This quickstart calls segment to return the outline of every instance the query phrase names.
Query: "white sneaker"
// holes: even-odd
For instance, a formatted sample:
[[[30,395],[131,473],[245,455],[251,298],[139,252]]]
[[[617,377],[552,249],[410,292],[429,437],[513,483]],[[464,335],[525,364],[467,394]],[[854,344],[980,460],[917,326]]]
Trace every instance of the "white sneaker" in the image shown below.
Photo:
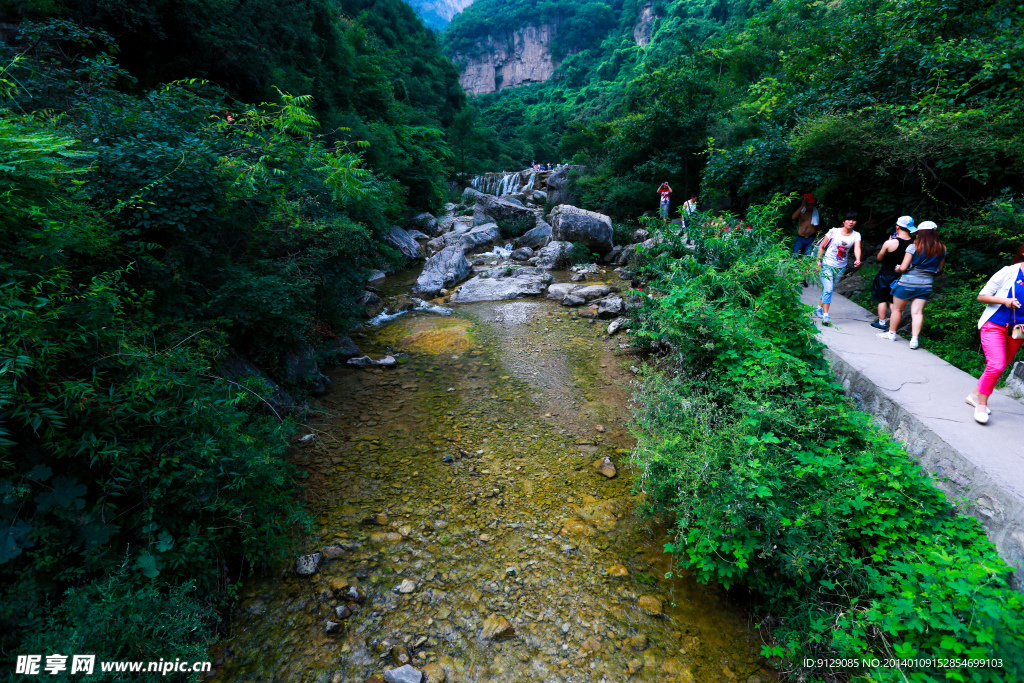
[[[823,315],[821,318],[822,324],[826,326],[830,326],[831,324],[831,320],[829,315]]]
[[[814,315],[820,318],[824,316],[824,312],[822,307],[818,306],[814,311]]]
[[[974,416],[975,421],[981,424],[986,424],[989,420],[989,414],[987,410],[983,410],[979,407],[975,409]]]
[[[913,337],[910,341],[909,348],[911,349],[915,349],[919,348],[919,341],[917,337]]]
[[[889,331],[885,332],[876,334],[877,337],[891,341],[896,341],[896,337],[895,332]]]
[[[966,398],[965,401],[967,404],[977,409],[981,407],[973,397],[973,394],[969,394]],[[991,414],[991,410],[986,406],[985,406],[987,414]]]

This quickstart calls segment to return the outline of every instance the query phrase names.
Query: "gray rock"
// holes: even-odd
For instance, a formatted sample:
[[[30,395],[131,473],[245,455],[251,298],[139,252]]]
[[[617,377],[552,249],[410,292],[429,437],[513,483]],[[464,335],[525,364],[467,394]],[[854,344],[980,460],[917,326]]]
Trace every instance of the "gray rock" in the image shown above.
[[[227,381],[237,384],[253,385],[253,380],[258,380],[255,384],[263,386],[254,386],[250,388],[260,397],[267,412],[281,417],[298,406],[292,397],[248,360],[232,350],[221,363],[219,368],[221,376]]]
[[[408,664],[397,668],[384,672],[384,679],[385,683],[422,683],[423,675],[420,671]]]
[[[347,360],[347,364],[359,367],[379,366],[380,367],[395,367],[397,363],[396,359],[389,355],[379,360],[375,360],[367,356],[363,356]]]
[[[624,303],[622,298],[617,296],[610,296],[598,302],[598,319],[611,319],[619,317],[624,311]]]
[[[382,280],[386,278],[386,274],[382,271],[378,270],[373,270],[367,278],[367,282],[374,282]]]
[[[527,261],[534,256],[534,250],[528,247],[520,247],[512,252],[510,256],[511,260],[520,261]]]
[[[623,280],[630,280],[634,279],[634,273],[631,271],[623,267],[619,267],[614,271],[619,278]]]
[[[514,243],[516,247],[527,247],[535,250],[539,250],[548,244],[551,240],[552,228],[548,223],[542,220],[538,220],[536,226],[519,237]]]
[[[357,308],[362,311],[363,316],[368,319],[374,317],[383,311],[384,307],[384,302],[376,293],[369,291],[365,291],[361,297],[357,301]]]
[[[536,212],[521,205],[521,201],[517,203],[489,195],[483,195],[476,198],[473,216],[474,223],[478,225],[501,222],[506,223],[517,223],[522,225],[522,233],[536,225]]]
[[[587,301],[592,301],[607,296],[612,293],[612,289],[605,285],[588,285],[586,286],[581,286],[573,290],[574,295],[582,297]]]
[[[534,190],[532,197],[533,201],[538,204],[542,204],[546,203],[548,197],[547,193],[541,190]]]
[[[458,244],[461,237],[472,230],[473,226],[460,222],[456,222],[449,231],[429,241],[426,245],[425,249],[428,256],[430,256],[441,251],[446,247]]]
[[[565,166],[554,172],[548,177],[546,183],[548,198],[549,201],[556,204],[563,204],[572,203],[575,199],[569,190],[569,174],[573,171],[581,171],[585,168],[581,166]]]
[[[430,213],[425,212],[415,215],[410,223],[410,227],[431,235],[436,235],[438,228],[438,220]]]
[[[413,237],[405,230],[397,226],[392,226],[389,232],[382,236],[385,242],[400,252],[408,259],[417,259],[422,257],[422,249]]]
[[[511,195],[503,198],[509,202],[525,208],[525,205],[522,200],[524,195]]]
[[[402,594],[408,594],[414,592],[416,589],[417,585],[413,580],[405,579],[396,589],[396,591]]]
[[[465,254],[472,254],[487,251],[502,238],[497,224],[489,223],[474,228],[461,236],[458,244]]]
[[[606,253],[602,259],[602,263],[610,264],[614,263],[619,257],[622,251],[623,247],[621,246],[615,246],[607,255]]]
[[[417,230],[409,230],[406,231],[408,235],[418,242],[425,242],[430,240],[432,238],[430,236],[421,232]]]
[[[299,557],[296,561],[295,570],[296,574],[303,576],[310,576],[316,572],[322,557],[318,552]]]
[[[472,188],[468,187],[464,189],[462,196],[462,204],[470,204],[476,201],[480,197],[485,196],[484,194]]]
[[[316,359],[316,354],[311,345],[304,341],[300,341],[289,348],[281,355],[282,379],[286,384],[297,384],[307,386],[313,394],[322,394],[330,383],[330,379],[320,371]]]
[[[547,298],[560,301],[567,295],[576,289],[580,288],[580,285],[572,283],[556,283],[550,285],[547,291]]]
[[[582,305],[586,303],[586,299],[571,293],[565,296],[561,301],[562,306],[576,307]]]
[[[329,620],[324,621],[324,631],[329,634],[333,633],[337,633],[341,631],[343,626],[341,623]]]
[[[558,241],[551,241],[538,252],[539,259],[537,263],[537,267],[548,269],[565,269],[568,265],[568,260],[572,252],[572,245],[570,242]]]
[[[412,288],[412,295],[430,298],[436,297],[442,289],[450,288],[461,282],[470,276],[472,272],[472,267],[466,258],[462,248],[458,245],[452,245],[445,248],[428,258],[420,275]]]
[[[587,278],[585,273],[575,273],[571,278],[571,282],[581,282],[586,281]]]
[[[600,254],[605,254],[613,249],[613,229],[610,217],[594,212],[588,211],[572,206],[563,204],[556,207],[551,213],[548,218],[552,228],[552,240],[583,243],[590,249]]]
[[[631,244],[623,247],[616,262],[622,266],[628,265],[633,259],[635,255],[637,245]]]
[[[451,296],[451,303],[468,303],[482,301],[495,301],[537,296],[543,294],[552,279],[552,275],[543,269],[530,267],[516,268],[499,267],[488,270],[460,286]]]
[[[626,319],[621,317],[615,319],[610,322],[607,328],[607,333],[610,337],[614,335],[624,328],[624,324]]]
[[[325,363],[331,364],[344,363],[349,359],[361,355],[360,350],[350,337],[344,336],[326,343],[320,347],[319,352]]]
[[[634,231],[631,235],[631,243],[641,243],[649,239],[651,235],[649,231],[641,228]]]

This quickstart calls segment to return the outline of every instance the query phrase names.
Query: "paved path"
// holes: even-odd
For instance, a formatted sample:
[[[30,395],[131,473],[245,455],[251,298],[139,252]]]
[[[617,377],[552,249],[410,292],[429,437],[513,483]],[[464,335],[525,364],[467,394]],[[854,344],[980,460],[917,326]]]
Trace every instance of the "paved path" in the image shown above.
[[[1024,570],[1024,405],[1001,389],[990,398],[991,418],[986,426],[973,420],[973,409],[963,400],[977,385],[973,377],[923,349],[911,350],[905,338],[892,342],[878,338],[870,323],[876,319],[873,314],[840,295],[834,295],[831,311],[832,327],[825,327],[818,323],[822,341],[828,346],[833,367],[852,397],[868,410],[930,470],[946,480],[936,484],[954,499],[967,495],[971,504],[964,509],[979,519],[1005,559],[1020,570]],[[812,286],[803,292],[802,301],[815,307],[821,290]],[[1018,573],[1017,588],[1024,588],[1024,571]]]

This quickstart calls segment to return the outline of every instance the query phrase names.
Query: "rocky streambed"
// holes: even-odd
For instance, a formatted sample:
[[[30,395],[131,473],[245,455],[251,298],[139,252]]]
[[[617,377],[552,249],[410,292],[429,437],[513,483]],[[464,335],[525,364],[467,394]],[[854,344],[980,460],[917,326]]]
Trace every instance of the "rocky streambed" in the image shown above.
[[[666,580],[671,563],[662,550],[666,532],[635,513],[639,503],[627,457],[633,443],[628,430],[632,357],[624,340],[555,301],[541,298],[456,305],[452,317],[413,311],[370,333],[359,345],[375,355],[389,354],[398,360],[394,367],[341,367],[331,373],[331,391],[319,400],[320,413],[307,423],[310,437],[295,445],[293,457],[308,474],[305,503],[319,518],[304,561],[244,585],[231,636],[216,648],[216,681],[355,683],[390,681],[514,682],[531,681],[767,682],[776,678],[760,655],[761,641],[725,593],[679,576]],[[383,295],[407,290],[415,275],[394,277],[379,287]]]

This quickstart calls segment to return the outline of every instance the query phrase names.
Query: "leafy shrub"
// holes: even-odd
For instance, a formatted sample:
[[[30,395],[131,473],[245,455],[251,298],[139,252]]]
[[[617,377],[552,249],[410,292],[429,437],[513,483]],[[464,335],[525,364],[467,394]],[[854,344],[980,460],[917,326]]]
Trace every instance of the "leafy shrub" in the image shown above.
[[[674,513],[676,538],[665,548],[700,580],[745,585],[756,591],[764,625],[772,625],[774,644],[764,648],[787,673],[818,678],[851,675],[887,680],[941,681],[951,676],[970,681],[1018,680],[1024,672],[1024,599],[1007,584],[1010,573],[975,519],[950,513],[949,504],[912,458],[848,401],[822,358],[814,327],[798,295],[809,264],[790,256],[773,231],[783,203],[753,208],[747,217],[753,233],[719,235],[705,221],[692,221],[692,251],[665,228],[642,271],[649,284],[640,331],[644,338],[670,344],[675,362],[661,372],[649,372],[638,418],[639,440],[635,455],[651,505]],[[921,666],[910,670],[805,668],[804,657],[1000,658],[1001,668]]]
[[[529,230],[534,227],[534,219],[530,217],[523,217],[496,221],[500,234],[503,239],[513,239],[520,236]]]

